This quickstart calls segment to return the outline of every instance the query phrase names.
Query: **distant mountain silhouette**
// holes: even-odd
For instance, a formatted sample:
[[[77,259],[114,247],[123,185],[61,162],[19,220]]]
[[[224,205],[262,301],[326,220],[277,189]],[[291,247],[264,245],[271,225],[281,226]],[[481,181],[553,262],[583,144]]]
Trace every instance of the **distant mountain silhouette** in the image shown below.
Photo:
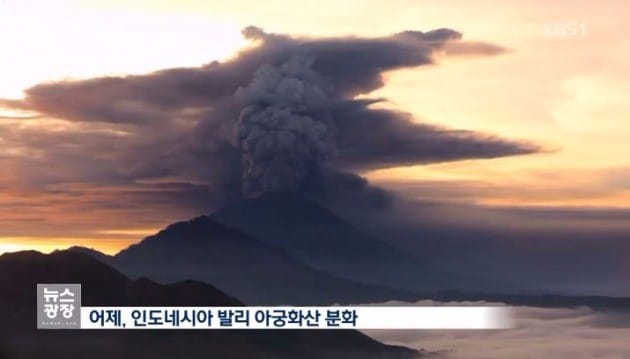
[[[99,260],[104,263],[109,264],[112,258],[112,256],[106,254],[94,249],[81,246],[73,246],[64,250],[59,250],[58,252],[68,251],[73,252],[85,254]]]
[[[281,304],[304,305],[369,302],[382,302],[392,298],[411,299],[415,298],[415,294],[336,278],[329,274],[317,271],[293,259],[281,251],[264,244],[207,217],[203,216],[189,221],[176,223],[111,257],[90,249],[74,248],[70,250],[86,253],[113,266],[131,278],[146,276],[161,283],[169,283],[191,279],[210,283],[250,304]]]
[[[240,305],[239,301],[206,284],[191,281],[169,285],[161,285],[146,279],[129,280],[124,275],[91,257],[81,253],[65,251],[47,255],[36,252],[19,252],[0,256],[0,347],[5,346],[5,357],[19,359],[42,358],[54,359],[69,358],[111,359],[174,358],[342,358],[415,358],[419,353],[406,348],[383,345],[355,331],[227,331],[205,330],[116,331],[109,330],[87,331],[38,331],[34,329],[36,325],[36,302],[35,289],[37,283],[82,283],[83,305],[100,306],[152,306],[209,306]]]
[[[482,284],[478,280],[436,270],[423,264],[420,260],[361,231],[343,220],[327,209],[312,201],[293,193],[266,193],[258,197],[240,200],[212,214],[213,219],[239,230],[268,245],[282,250],[298,260],[316,269],[344,278],[374,285],[386,286],[415,291],[432,291],[450,289],[480,288]]]

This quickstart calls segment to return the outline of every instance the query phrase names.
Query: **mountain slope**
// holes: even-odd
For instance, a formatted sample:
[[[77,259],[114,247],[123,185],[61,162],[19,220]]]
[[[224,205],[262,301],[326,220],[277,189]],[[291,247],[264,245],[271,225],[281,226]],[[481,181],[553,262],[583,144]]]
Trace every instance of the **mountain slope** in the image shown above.
[[[219,331],[215,330],[183,331],[162,330],[158,331],[35,331],[36,315],[36,305],[35,288],[37,283],[82,283],[82,305],[101,306],[122,306],[126,305],[145,306],[155,305],[166,306],[195,306],[240,305],[239,301],[208,285],[196,282],[187,282],[164,286],[145,279],[133,281],[104,264],[84,254],[72,252],[59,252],[49,255],[33,252],[20,252],[0,256],[0,347],[4,347],[5,357],[22,359],[37,358],[72,358],[109,359],[113,358],[132,359],[150,358],[155,359],[181,357],[190,358],[309,358],[414,358],[418,354],[408,349],[383,345],[355,331]]]
[[[463,289],[476,285],[472,281],[449,273],[440,272],[424,265],[417,259],[361,231],[344,221],[328,210],[313,202],[298,195],[289,193],[266,193],[256,198],[241,200],[212,214],[212,218],[249,235],[270,246],[279,248],[300,261],[316,269],[330,273],[336,276],[371,284],[388,286],[415,291],[431,291],[456,288]]]
[[[295,260],[281,251],[259,242],[237,231],[216,222],[207,217],[199,217],[192,220],[171,225],[165,229],[122,251],[107,261],[113,266],[132,278],[145,276],[162,283],[169,283],[189,279],[212,283],[223,290],[240,298],[249,304],[281,304],[304,305],[368,302],[382,302],[393,298],[402,299],[413,299],[416,295],[400,290],[395,290],[368,285],[338,278],[326,273],[319,272]]]

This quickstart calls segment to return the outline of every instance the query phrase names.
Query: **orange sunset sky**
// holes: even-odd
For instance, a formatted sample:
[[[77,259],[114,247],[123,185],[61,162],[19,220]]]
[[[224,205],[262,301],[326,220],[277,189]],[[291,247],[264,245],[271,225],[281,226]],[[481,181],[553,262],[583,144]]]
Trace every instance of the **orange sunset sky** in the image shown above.
[[[374,183],[395,188],[440,186],[441,191],[432,191],[429,200],[471,203],[488,206],[525,206],[630,208],[630,65],[630,2],[626,0],[583,1],[414,0],[220,1],[144,1],[0,0],[0,99],[20,99],[27,88],[43,82],[89,78],[106,75],[138,74],[174,67],[192,67],[234,56],[239,49],[251,45],[241,36],[241,29],[252,24],[271,32],[316,37],[348,35],[370,37],[384,36],[409,29],[424,30],[446,27],[462,32],[465,40],[489,42],[507,48],[507,52],[490,57],[438,56],[437,64],[387,73],[386,86],[368,95],[388,99],[379,105],[412,113],[417,120],[446,127],[479,131],[507,138],[530,141],[545,149],[537,154],[404,167],[363,173]],[[45,148],[35,148],[18,139],[35,127],[56,133],[71,133],[77,124],[5,107],[0,112],[0,157],[7,159],[0,172],[0,252],[32,248],[44,251],[80,244],[112,253],[172,222],[200,214],[193,208],[179,208],[165,201],[149,206],[124,202],[114,205],[123,188],[75,180],[64,168],[36,168],[26,179],[18,169],[24,158],[37,158]],[[52,173],[59,179],[52,184],[42,184],[37,171]]]

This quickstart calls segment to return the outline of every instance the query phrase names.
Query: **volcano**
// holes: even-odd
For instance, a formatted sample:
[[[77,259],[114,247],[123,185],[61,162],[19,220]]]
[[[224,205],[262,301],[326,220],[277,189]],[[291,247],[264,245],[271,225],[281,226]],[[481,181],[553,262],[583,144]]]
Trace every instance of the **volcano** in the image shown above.
[[[418,292],[431,292],[450,289],[466,289],[476,285],[475,281],[456,274],[440,271],[426,265],[419,259],[377,239],[348,223],[326,208],[313,201],[294,193],[280,192],[269,192],[255,198],[241,200],[219,210],[211,215],[214,220],[236,229],[267,245],[283,251],[292,257],[311,267],[338,277],[373,285],[391,287]]]
[[[252,305],[290,304],[295,305],[321,305],[372,302],[382,302],[393,298],[412,299],[417,296],[413,293],[336,277],[312,268],[293,258],[285,252],[217,222],[205,215],[192,220],[176,223],[109,258],[93,251],[84,251],[110,264],[132,278],[148,277],[161,283],[170,283],[190,279],[210,283]]]

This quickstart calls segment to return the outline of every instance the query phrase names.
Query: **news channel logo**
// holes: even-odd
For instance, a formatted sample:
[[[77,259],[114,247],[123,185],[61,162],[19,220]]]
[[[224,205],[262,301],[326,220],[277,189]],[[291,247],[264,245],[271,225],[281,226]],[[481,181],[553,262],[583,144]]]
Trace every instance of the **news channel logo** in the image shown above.
[[[80,329],[81,325],[81,284],[37,284],[37,329]]]
[[[587,27],[586,23],[578,21],[562,21],[558,22],[549,22],[543,24],[543,34],[546,38],[563,39],[572,39],[583,37],[587,35]]]

